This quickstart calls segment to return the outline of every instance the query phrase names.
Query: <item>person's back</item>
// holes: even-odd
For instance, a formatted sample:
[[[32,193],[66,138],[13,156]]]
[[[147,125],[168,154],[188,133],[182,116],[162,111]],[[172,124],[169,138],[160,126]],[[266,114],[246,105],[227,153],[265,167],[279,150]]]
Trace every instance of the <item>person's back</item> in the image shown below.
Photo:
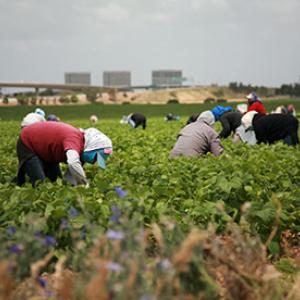
[[[226,138],[233,132],[241,125],[241,119],[243,115],[239,112],[225,112],[219,119],[220,123],[221,121],[222,126],[222,130],[220,133],[220,138]]]
[[[73,149],[80,153],[82,152],[84,143],[84,136],[82,132],[78,129],[72,126],[65,123],[59,122],[39,122],[26,127],[22,131],[20,137],[23,143],[30,149],[45,161],[53,161],[62,162],[66,160],[65,151],[69,149]]]
[[[134,128],[136,128],[141,125],[144,128],[142,129],[146,129],[146,117],[142,114],[138,113],[134,113],[130,115],[130,120],[134,122],[132,124]]]
[[[180,132],[176,143],[170,154],[170,157],[181,156],[200,156],[205,154],[208,152],[212,152],[216,156],[220,155],[223,151],[223,147],[221,146],[219,137],[216,131],[212,127],[213,123],[209,123],[208,119],[201,119],[202,113],[197,120],[197,121],[185,126]],[[213,113],[209,112],[211,115]]]
[[[256,114],[253,119],[253,127],[258,143],[267,143],[271,144],[279,140],[284,139],[288,136],[292,137],[291,138],[291,144],[295,145],[299,143],[298,136],[298,120],[294,117],[289,115],[281,114],[274,114],[266,115]]]

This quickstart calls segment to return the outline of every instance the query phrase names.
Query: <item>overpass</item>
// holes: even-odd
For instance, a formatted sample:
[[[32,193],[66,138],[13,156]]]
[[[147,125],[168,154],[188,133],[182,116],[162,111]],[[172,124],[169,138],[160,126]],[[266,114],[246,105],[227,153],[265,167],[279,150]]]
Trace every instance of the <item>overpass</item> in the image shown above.
[[[83,91],[90,90],[95,91],[101,93],[101,92],[114,93],[118,91],[125,91],[141,89],[155,89],[176,88],[185,88],[190,86],[179,85],[165,86],[143,85],[136,86],[132,86],[108,87],[90,85],[76,84],[66,84],[46,83],[42,83],[34,82],[30,83],[20,82],[0,82],[0,88],[32,88],[37,91],[40,89],[51,89],[60,90],[79,91]]]
[[[43,89],[67,90],[72,91],[76,91],[91,90],[99,92],[106,92],[110,93],[116,89],[106,87],[96,86],[91,85],[75,84],[67,84],[45,83],[40,83],[32,82],[34,83],[14,82],[0,82],[0,88],[32,88],[36,90]]]

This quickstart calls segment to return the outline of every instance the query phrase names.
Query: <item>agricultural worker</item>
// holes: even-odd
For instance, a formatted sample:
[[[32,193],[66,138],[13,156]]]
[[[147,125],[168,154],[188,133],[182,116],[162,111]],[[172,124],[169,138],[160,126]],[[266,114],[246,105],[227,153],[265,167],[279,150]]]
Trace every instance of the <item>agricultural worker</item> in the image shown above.
[[[46,177],[53,181],[62,176],[59,165],[60,161],[68,164],[68,168],[64,176],[65,179],[75,186],[80,184],[89,185],[82,166],[85,163],[93,164],[97,161],[99,166],[104,169],[105,167],[105,161],[112,152],[112,142],[108,137],[95,128],[90,128],[85,130],[81,130],[62,122],[39,122],[24,128],[21,133],[17,143],[17,153],[19,162],[18,175],[18,185],[25,184],[25,175],[28,175],[31,183],[34,187],[38,180],[44,180]]]
[[[223,146],[221,145],[219,136],[215,130],[213,126],[215,122],[215,118],[211,111],[202,112],[195,122],[185,126],[180,132],[178,136],[177,141],[175,145],[170,154],[170,157],[181,156],[201,156],[209,152],[210,152],[216,156],[219,156],[223,151]]]
[[[136,127],[142,126],[144,130],[145,128],[146,130],[146,117],[143,115],[139,113],[133,113],[127,116],[123,116],[122,120],[119,122],[122,124],[129,124],[134,128],[138,128]]]
[[[231,133],[236,131],[236,130],[241,124],[241,119],[243,115],[239,112],[236,112],[232,111],[232,107],[228,107],[218,106],[212,109],[212,114],[213,112],[216,121],[220,121],[220,122],[222,126],[222,130],[219,135],[220,135],[220,138],[226,138],[231,135]]]
[[[263,115],[258,113],[254,111],[252,111],[245,114],[242,119],[242,123],[246,131],[253,129],[258,143],[266,143],[271,144],[279,140],[283,140],[285,144],[291,145],[295,145],[299,143],[298,132],[298,120],[294,117],[289,115],[283,114],[275,114]]]
[[[252,92],[246,97],[248,101],[248,107],[247,112],[254,111],[258,112],[260,114],[264,115],[267,113],[266,110],[263,105],[261,101],[260,97],[258,97],[256,93]]]
[[[57,115],[52,114],[48,115],[47,120],[48,121],[59,122],[60,121],[59,117],[55,116]]]
[[[21,123],[21,128],[23,128],[29,125],[33,124],[37,122],[45,122],[45,113],[42,109],[38,108],[37,107],[35,111],[28,114],[24,117]]]
[[[165,121],[178,121],[180,120],[180,116],[176,115],[171,114],[173,113],[168,113],[164,118]]]

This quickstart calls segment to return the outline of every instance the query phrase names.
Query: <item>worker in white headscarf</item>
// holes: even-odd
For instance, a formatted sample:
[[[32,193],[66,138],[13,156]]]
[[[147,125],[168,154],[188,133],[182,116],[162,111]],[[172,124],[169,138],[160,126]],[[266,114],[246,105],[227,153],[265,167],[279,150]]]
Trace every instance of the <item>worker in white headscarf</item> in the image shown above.
[[[215,117],[211,111],[205,111],[200,114],[196,121],[185,126],[180,132],[178,136],[177,141],[175,145],[170,154],[170,157],[181,156],[201,156],[209,152],[216,156],[218,156],[222,153],[224,149],[221,144],[220,139],[218,133],[214,130]]]
[[[45,118],[45,113],[42,109],[38,108],[37,107],[35,111],[28,114],[24,117],[21,123],[21,128],[28,126],[37,122],[42,122],[46,121]]]

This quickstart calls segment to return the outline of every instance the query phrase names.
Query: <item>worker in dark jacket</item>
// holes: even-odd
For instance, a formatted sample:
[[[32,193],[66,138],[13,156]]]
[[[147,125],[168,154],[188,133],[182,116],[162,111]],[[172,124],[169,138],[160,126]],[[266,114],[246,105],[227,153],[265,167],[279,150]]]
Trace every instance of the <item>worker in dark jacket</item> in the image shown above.
[[[298,120],[294,117],[289,115],[281,114],[275,114],[265,115],[259,114],[254,111],[252,111],[245,114],[242,119],[242,123],[246,130],[254,130],[257,141],[257,143],[266,143],[271,144],[279,140],[283,140],[285,144],[291,145],[295,145],[299,143],[298,132]]]
[[[241,120],[243,115],[239,112],[225,112],[219,119],[222,125],[222,130],[219,135],[220,135],[220,138],[227,138],[231,133],[235,132],[237,128],[241,125]]]
[[[121,120],[120,121],[121,124],[129,124],[134,128],[138,128],[136,127],[142,126],[144,130],[145,128],[146,130],[146,117],[143,115],[139,113],[133,113],[127,116],[123,116]]]

